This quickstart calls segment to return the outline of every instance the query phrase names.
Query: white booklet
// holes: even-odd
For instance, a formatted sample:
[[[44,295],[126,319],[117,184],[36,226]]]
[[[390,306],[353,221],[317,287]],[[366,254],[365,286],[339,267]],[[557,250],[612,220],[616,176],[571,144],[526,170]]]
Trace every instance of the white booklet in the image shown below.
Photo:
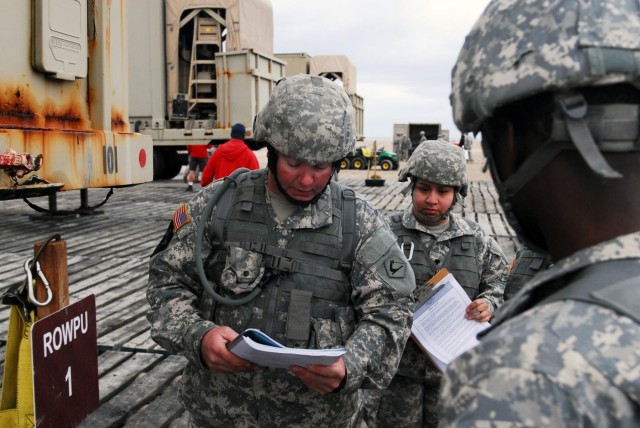
[[[256,329],[247,329],[226,346],[229,350],[240,357],[259,365],[278,368],[287,368],[293,365],[305,367],[309,365],[330,365],[337,361],[340,357],[346,353],[345,348],[318,349],[288,348],[276,341],[266,334]]]
[[[479,322],[465,318],[465,311],[471,300],[452,274],[444,268],[427,283],[433,288],[426,298],[417,303],[411,332],[411,336],[442,372],[446,370],[448,364],[459,355],[478,344],[477,334],[490,326],[489,322]]]

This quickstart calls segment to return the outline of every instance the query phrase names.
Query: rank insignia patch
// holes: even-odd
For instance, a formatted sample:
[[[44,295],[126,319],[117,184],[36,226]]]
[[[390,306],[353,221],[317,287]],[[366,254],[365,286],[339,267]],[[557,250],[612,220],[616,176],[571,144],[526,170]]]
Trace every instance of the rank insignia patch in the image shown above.
[[[178,208],[174,214],[173,219],[174,232],[176,232],[183,226],[191,222],[191,219],[188,212],[186,202]]]
[[[405,277],[406,271],[406,262],[405,262],[399,258],[395,257],[391,257],[385,261],[385,267],[390,278],[401,278]]]

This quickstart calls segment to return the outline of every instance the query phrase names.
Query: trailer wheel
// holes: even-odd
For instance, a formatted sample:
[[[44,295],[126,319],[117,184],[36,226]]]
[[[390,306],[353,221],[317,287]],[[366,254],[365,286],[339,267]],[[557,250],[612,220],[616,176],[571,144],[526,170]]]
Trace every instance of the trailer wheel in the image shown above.
[[[165,168],[165,160],[163,151],[154,148],[153,153],[153,181],[162,179],[162,175]]]
[[[174,178],[175,176],[179,174],[182,167],[177,151],[175,150],[158,149],[154,148],[153,156],[154,180],[165,180]]]
[[[165,171],[164,178],[166,180],[170,180],[177,175],[180,174],[180,170],[182,169],[182,165],[178,159],[178,153],[174,150],[164,151],[164,173]]]

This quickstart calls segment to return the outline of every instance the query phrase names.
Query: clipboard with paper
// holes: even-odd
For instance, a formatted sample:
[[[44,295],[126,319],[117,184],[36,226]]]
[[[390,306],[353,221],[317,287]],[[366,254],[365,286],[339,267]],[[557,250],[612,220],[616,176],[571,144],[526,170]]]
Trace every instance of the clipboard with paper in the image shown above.
[[[416,303],[413,323],[411,331],[411,337],[432,361],[440,371],[444,372],[451,361],[464,352],[478,344],[477,334],[490,326],[489,322],[480,322],[469,320],[464,317],[467,306],[471,303],[470,299],[452,274],[443,268],[427,282],[428,291]]]

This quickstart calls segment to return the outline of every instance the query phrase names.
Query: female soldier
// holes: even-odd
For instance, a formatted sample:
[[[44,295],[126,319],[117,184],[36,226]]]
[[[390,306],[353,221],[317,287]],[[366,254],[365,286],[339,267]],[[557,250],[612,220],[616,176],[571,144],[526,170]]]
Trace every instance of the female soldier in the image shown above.
[[[391,215],[391,225],[414,271],[417,285],[413,295],[418,299],[426,289],[426,282],[443,267],[451,272],[473,302],[467,307],[466,318],[481,322],[488,321],[502,301],[508,269],[506,257],[496,241],[492,238],[476,223],[452,212],[454,205],[467,195],[468,183],[463,150],[450,143],[441,140],[419,145],[399,174],[399,181],[411,180],[412,203],[403,214]],[[437,403],[441,374],[414,342],[409,339],[397,373],[388,389],[382,392],[375,425],[379,427],[417,427],[437,425]]]

